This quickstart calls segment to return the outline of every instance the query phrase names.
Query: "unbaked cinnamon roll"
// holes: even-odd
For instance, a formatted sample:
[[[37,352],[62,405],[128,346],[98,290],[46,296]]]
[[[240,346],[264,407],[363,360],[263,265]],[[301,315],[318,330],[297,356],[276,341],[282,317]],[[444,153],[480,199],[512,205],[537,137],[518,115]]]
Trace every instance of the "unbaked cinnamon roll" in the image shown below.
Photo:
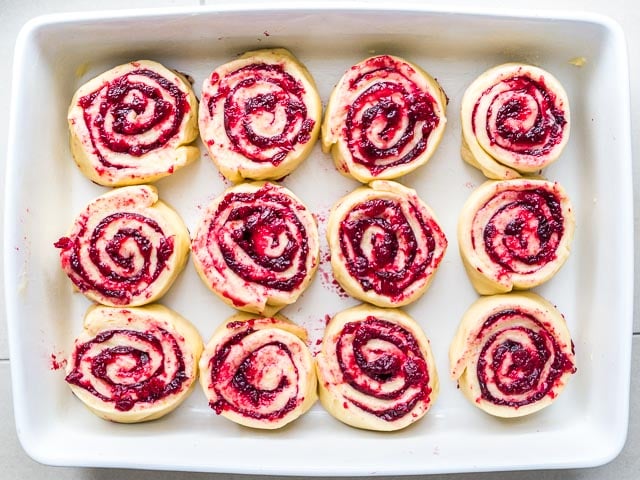
[[[238,309],[268,316],[272,315],[285,306],[296,301],[310,283],[319,263],[319,240],[315,219],[300,200],[287,188],[271,183],[256,182],[237,185],[228,189],[207,207],[192,240],[193,260],[196,268],[204,283],[226,303]]]
[[[263,180],[277,180],[289,174],[309,155],[318,137],[322,112],[321,102],[313,79],[305,67],[287,50],[280,48],[247,52],[239,58],[215,69],[204,82],[199,114],[200,133],[212,159],[224,177],[236,183],[244,179]]]
[[[326,109],[322,129],[322,148],[325,153],[331,152],[336,166],[339,171],[364,183],[377,179],[393,179],[411,172],[428,161],[440,142],[446,125],[446,111],[447,98],[439,84],[427,73],[418,66],[403,59],[386,54],[369,58],[353,66],[346,72],[333,91]]]
[[[435,401],[439,390],[438,376],[428,339],[419,326],[408,314],[396,309],[381,309],[364,304],[338,313],[331,319],[326,328],[321,351],[316,357],[318,374],[320,401],[327,411],[344,423],[359,428],[382,431],[391,431],[404,428],[423,417]]]
[[[533,413],[551,404],[563,390],[571,375],[576,372],[573,344],[563,316],[551,303],[537,295],[527,292],[482,297],[475,302],[464,315],[450,347],[451,378],[457,380],[460,389],[472,404],[492,415],[500,417],[519,417]]]
[[[92,181],[104,186],[121,186],[148,183],[169,175],[200,156],[199,148],[193,144],[198,135],[197,114],[197,100],[189,82],[182,74],[168,69],[155,61],[141,60],[118,66],[96,77],[79,88],[73,97],[68,113],[68,120],[71,136],[71,147],[74,159],[82,172]]]
[[[464,160],[482,171],[487,178],[496,179],[516,178],[524,174],[536,172],[558,159],[568,140],[570,128],[570,112],[567,94],[557,79],[543,69],[529,65],[510,63],[495,67],[485,72],[470,85],[463,96],[461,109],[462,141],[461,155]]]
[[[338,201],[331,211],[327,226],[327,237],[331,253],[331,263],[336,279],[344,290],[354,297],[381,307],[395,307],[409,304],[421,296],[431,283],[447,248],[447,239],[432,211],[418,196],[415,191],[396,182],[379,180],[357,189]]]
[[[150,185],[123,187],[112,190],[91,201],[75,220],[70,232],[54,244],[59,249],[61,266],[76,288],[91,300],[105,305],[118,306],[140,306],[157,300],[165,294],[184,267],[188,256],[190,241],[187,229],[177,212],[158,199],[157,190]]]
[[[463,205],[458,224],[458,238],[461,257],[469,277],[475,289],[481,294],[492,294],[532,288],[549,280],[561,267],[568,258],[575,227],[574,211],[566,192],[559,183],[538,179],[515,179],[499,181],[487,181],[475,190]]]
[[[192,391],[197,376],[199,359],[203,348],[202,339],[193,325],[175,312],[158,304],[141,307],[112,307],[93,305],[87,312],[84,322],[84,330],[75,340],[73,350],[67,362],[65,379],[75,395],[95,414],[107,420],[125,423],[141,422],[160,418],[175,409]]]
[[[284,317],[264,318],[245,313],[240,313],[231,317],[218,328],[206,346],[200,361],[200,382],[211,408],[217,413],[239,424],[260,429],[274,429],[282,427],[296,419],[310,409],[317,399],[317,382],[314,360],[306,344],[307,338],[306,330],[294,324]]]

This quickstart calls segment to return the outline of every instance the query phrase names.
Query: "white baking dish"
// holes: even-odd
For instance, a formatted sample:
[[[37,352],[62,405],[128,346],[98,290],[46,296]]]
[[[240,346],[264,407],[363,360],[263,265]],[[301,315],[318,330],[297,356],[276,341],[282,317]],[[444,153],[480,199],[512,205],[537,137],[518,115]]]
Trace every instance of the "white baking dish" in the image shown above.
[[[247,473],[327,475],[370,475],[593,466],[612,460],[624,445],[627,427],[632,314],[633,229],[627,60],[622,30],[604,17],[532,13],[520,15],[491,12],[448,11],[395,4],[388,7],[365,8],[346,5],[311,8],[222,7],[48,16],[27,23],[17,41],[7,170],[4,262],[15,414],[19,438],[29,455],[46,464],[124,467]],[[105,190],[82,177],[70,156],[65,113],[74,90],[91,77],[118,64],[142,58],[154,59],[193,76],[197,92],[207,73],[245,50],[282,45],[292,50],[314,75],[324,102],[346,67],[374,53],[398,54],[422,66],[438,79],[450,97],[447,132],[436,154],[428,164],[401,181],[415,188],[438,215],[451,244],[428,294],[406,310],[421,323],[431,341],[441,379],[441,395],[430,413],[413,427],[390,435],[352,429],[331,418],[319,405],[287,429],[271,432],[247,430],[213,414],[199,389],[174,413],[150,424],[116,425],[94,417],[74,398],[54,364],[68,353],[89,302],[73,290],[58,265],[58,252],[53,246],[85,203]],[[567,88],[572,106],[572,135],[564,155],[544,173],[564,185],[574,202],[578,223],[572,256],[556,277],[538,290],[564,313],[576,344],[578,371],[556,403],[540,413],[520,420],[502,421],[488,416],[468,403],[448,378],[448,346],[462,314],[476,297],[459,259],[455,231],[460,206],[483,177],[460,160],[458,110],[463,89],[483,70],[505,61],[533,62],[553,72]],[[213,164],[205,155],[195,164],[158,183],[161,197],[176,207],[192,230],[203,207],[225,187]],[[332,203],[357,185],[339,175],[317,145],[310,159],[283,181],[324,221]],[[162,302],[194,321],[205,339],[230,312],[199,280],[191,264]],[[308,293],[283,313],[309,329],[313,340],[321,337],[325,317],[357,302],[337,294],[331,283],[328,264],[324,263]],[[569,61],[584,56],[583,67]]]

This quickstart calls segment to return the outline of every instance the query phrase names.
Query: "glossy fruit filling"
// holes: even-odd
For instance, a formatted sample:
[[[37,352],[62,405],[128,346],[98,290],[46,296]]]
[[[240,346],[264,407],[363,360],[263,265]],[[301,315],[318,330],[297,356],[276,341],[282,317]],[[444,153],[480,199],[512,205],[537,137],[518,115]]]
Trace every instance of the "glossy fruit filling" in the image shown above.
[[[75,236],[61,238],[53,245],[59,248],[64,270],[71,272],[69,276],[80,291],[95,291],[118,304],[124,304],[154,283],[166,268],[168,262],[174,251],[174,241],[172,236],[166,237],[162,229],[155,220],[135,212],[119,212],[105,216],[96,226],[92,232],[86,232],[86,218]]]
[[[405,65],[401,65],[389,56],[374,57],[360,66],[362,73],[349,82],[349,92],[354,98],[348,108],[344,132],[348,147],[355,162],[364,166],[375,176],[390,168],[409,163],[424,153],[427,148],[430,135],[440,122],[433,97],[414,83],[411,77],[416,72]]]
[[[384,400],[386,404],[391,402],[392,406],[385,408],[376,408],[351,398],[347,399],[359,408],[386,421],[393,421],[410,413],[420,401],[428,401],[431,391],[426,361],[413,334],[401,326],[369,315],[364,321],[347,323],[342,330],[336,345],[337,361],[345,382],[359,392],[374,399]]]
[[[268,421],[279,420],[295,409],[304,399],[299,396],[298,385],[291,379],[297,379],[300,375],[292,352],[288,345],[279,341],[266,342],[249,351],[242,352],[240,359],[236,358],[244,340],[256,331],[251,324],[247,324],[246,328],[234,334],[216,349],[216,353],[209,362],[211,373],[209,388],[215,392],[216,399],[210,402],[211,407],[218,415],[225,411],[232,411],[249,418]],[[238,328],[241,322],[235,322],[227,328]]]
[[[138,157],[163,147],[180,132],[183,119],[190,109],[190,105],[185,94],[180,87],[152,70],[146,69],[139,69],[121,76],[102,86],[98,90],[79,99],[78,103],[84,112],[84,119],[95,153],[105,167],[116,168],[125,168],[121,165],[109,162],[104,155],[111,152]],[[140,81],[139,77],[147,77],[151,82]]]
[[[156,332],[144,332],[129,330],[111,330],[101,332],[88,342],[76,346],[73,358],[73,367],[64,380],[87,391],[104,402],[113,403],[116,410],[125,412],[130,410],[140,403],[153,403],[180,391],[188,377],[182,352],[176,339],[166,331],[161,329]],[[167,360],[163,346],[163,342],[169,345],[175,365],[170,366],[171,372],[167,372]],[[160,358],[156,370],[151,369],[151,356]],[[99,349],[97,354],[89,356],[88,351],[94,352]]]
[[[207,102],[210,117],[216,116],[216,109],[223,109],[225,131],[233,150],[254,162],[269,162],[276,166],[280,164],[291,150],[297,146],[309,142],[316,121],[308,117],[307,107],[304,100],[305,89],[302,83],[285,70],[280,64],[252,64],[230,73],[223,79],[216,72],[211,76],[210,83],[218,88]]]
[[[434,222],[424,218],[414,205],[410,204],[409,211],[405,212],[398,202],[386,199],[371,199],[356,205],[341,222],[339,233],[340,248],[345,258],[346,267],[350,275],[357,280],[365,291],[373,291],[397,301],[402,299],[406,289],[415,283],[424,279],[428,270],[439,262],[439,258],[433,258],[439,237],[443,236],[439,228]],[[413,219],[408,219],[406,215],[411,215]],[[414,230],[416,224],[419,231]]]
[[[219,246],[224,261],[229,268],[245,281],[258,284],[281,291],[290,292],[298,288],[308,275],[307,261],[309,250],[307,231],[297,212],[303,206],[266,185],[254,193],[229,193],[217,207],[216,216],[225,220],[220,223],[216,222],[211,224],[216,228],[209,233]]]
[[[551,331],[547,330],[532,314],[515,309],[510,309],[495,313],[486,320],[477,338],[481,338],[489,328],[493,333],[483,341],[477,366],[477,374],[482,398],[492,403],[516,408],[536,402],[548,395],[554,396],[554,390],[565,374],[575,372],[575,366],[572,361],[563,351],[562,347]],[[502,329],[500,323],[506,325]]]

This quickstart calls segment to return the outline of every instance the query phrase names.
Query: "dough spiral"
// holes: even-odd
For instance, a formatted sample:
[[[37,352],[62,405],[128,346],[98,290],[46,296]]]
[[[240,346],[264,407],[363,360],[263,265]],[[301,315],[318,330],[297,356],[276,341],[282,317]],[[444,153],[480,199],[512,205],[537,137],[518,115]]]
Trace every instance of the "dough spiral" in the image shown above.
[[[296,419],[310,409],[317,399],[317,383],[314,360],[306,344],[307,336],[305,329],[297,326],[284,317],[264,318],[245,313],[240,313],[231,317],[218,328],[206,346],[200,362],[200,382],[210,406],[216,413],[242,425],[262,429],[274,429],[282,427]]]
[[[570,129],[570,112],[567,94],[556,78],[541,68],[522,64],[510,63],[495,67],[485,72],[470,85],[463,96],[461,112],[462,132],[462,158],[468,163],[480,169],[489,179],[509,179],[536,172],[558,159],[568,140]]]
[[[338,313],[330,321],[326,328],[321,351],[316,358],[317,362],[320,398],[322,404],[334,417],[349,425],[369,430],[390,431],[404,428],[420,419],[435,402],[439,389],[438,376],[428,340],[416,322],[403,311],[395,309],[382,309],[366,305],[361,305]]]
[[[336,167],[340,172],[364,183],[377,179],[393,179],[410,172],[427,162],[433,154],[441,139],[446,125],[446,111],[447,98],[439,84],[427,73],[416,65],[400,58],[388,55],[381,55],[366,59],[350,68],[341,79],[332,93],[326,109],[322,129],[322,148],[325,153],[332,153]]]
[[[319,134],[322,111],[321,102],[312,77],[305,67],[287,50],[280,48],[250,51],[233,61],[216,68],[204,82],[199,114],[199,122],[202,139],[212,159],[224,176],[235,183],[244,179],[263,180],[277,180],[289,174],[310,154]]]
[[[191,323],[173,311],[158,304],[141,307],[112,307],[93,305],[86,313],[83,332],[77,337],[66,367],[66,381],[76,396],[95,414],[107,420],[125,423],[141,422],[160,418],[176,408],[191,392],[198,373],[198,363],[203,346],[199,333]]]
[[[119,187],[92,200],[75,220],[69,234],[59,239],[54,245],[59,248],[61,267],[79,291],[95,302],[112,306],[140,306],[157,300],[165,294],[184,267],[188,256],[190,240],[187,229],[177,212],[159,200],[156,188],[148,185]]]
[[[335,277],[345,291],[354,297],[381,307],[395,307],[409,304],[421,296],[429,286],[447,249],[447,240],[432,211],[417,195],[415,191],[396,182],[379,180],[357,189],[338,201],[331,211],[327,227],[327,237],[331,252],[331,263]]]
[[[192,241],[193,260],[197,270],[205,284],[225,302],[238,309],[269,316],[296,300],[310,283],[319,263],[319,243],[317,226],[312,215],[297,197],[286,188],[272,183],[256,182],[241,184],[230,188],[212,202],[205,211]]]
[[[528,292],[481,297],[471,306],[463,317],[450,347],[451,378],[458,381],[459,388],[472,404],[492,415],[500,417],[518,417],[533,413],[551,404],[563,390],[570,376],[576,372],[573,342],[563,317],[551,303],[537,295]]]
[[[516,179],[499,181],[487,181],[475,190],[464,204],[458,223],[458,237],[461,256],[469,277],[475,289],[481,294],[505,293],[514,289],[522,290],[532,288],[549,280],[561,267],[568,258],[575,227],[573,207],[564,189],[559,183],[538,179]]]
[[[166,68],[159,63],[147,60],[140,60],[118,66],[100,75],[80,87],[73,97],[68,113],[68,120],[71,136],[71,147],[74,158],[80,169],[90,180],[105,186],[123,186],[152,182],[168,175],[199,157],[200,153],[198,147],[191,144],[198,136],[197,114],[198,104],[194,93],[187,79],[181,74]]]

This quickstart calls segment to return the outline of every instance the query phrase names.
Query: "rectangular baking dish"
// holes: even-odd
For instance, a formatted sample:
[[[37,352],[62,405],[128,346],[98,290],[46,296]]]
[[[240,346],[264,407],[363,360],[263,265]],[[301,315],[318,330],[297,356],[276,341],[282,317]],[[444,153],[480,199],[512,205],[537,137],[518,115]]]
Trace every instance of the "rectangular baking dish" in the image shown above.
[[[302,8],[250,6],[172,9],[46,16],[30,21],[21,32],[16,45],[7,169],[4,264],[15,416],[19,438],[27,453],[39,462],[55,465],[141,468],[218,472],[311,475],[386,475],[592,466],[606,463],[618,454],[626,440],[632,322],[633,234],[628,72],[624,37],[619,27],[606,18],[584,14],[512,13],[437,9],[393,3],[393,7],[367,7],[345,4]],[[423,298],[406,309],[429,335],[440,375],[441,394],[426,418],[404,431],[383,434],[352,429],[331,418],[320,405],[282,431],[255,431],[240,427],[214,414],[198,388],[177,411],[160,420],[139,425],[117,425],[93,417],[70,392],[58,364],[68,353],[89,302],[72,288],[60,268],[54,242],[65,232],[86,202],[105,191],[82,176],[71,159],[65,113],[74,90],[93,76],[121,63],[148,57],[192,76],[197,95],[207,74],[246,50],[278,46],[288,48],[310,69],[325,104],[333,87],[347,67],[375,53],[396,54],[420,65],[438,79],[449,97],[447,131],[437,152],[427,165],[404,178],[438,214],[450,246],[433,284]],[[467,85],[487,68],[510,60],[536,64],[554,73],[566,87],[572,107],[572,136],[562,158],[543,172],[563,184],[573,201],[578,221],[572,255],[559,274],[537,290],[564,313],[575,343],[578,371],[555,404],[531,417],[508,421],[492,418],[470,405],[448,377],[448,347],[462,314],[476,297],[457,254],[456,221],[463,202],[484,177],[460,160],[460,99]],[[157,183],[161,197],[179,211],[192,230],[203,207],[226,187],[205,153],[198,162]],[[358,185],[338,174],[317,144],[310,158],[282,182],[299,195],[322,222],[333,203]],[[216,326],[233,312],[203,287],[191,263],[162,302],[193,321],[206,341]],[[326,316],[357,303],[337,293],[330,280],[330,266],[324,262],[306,295],[282,312],[309,330],[313,346],[321,336]]]

